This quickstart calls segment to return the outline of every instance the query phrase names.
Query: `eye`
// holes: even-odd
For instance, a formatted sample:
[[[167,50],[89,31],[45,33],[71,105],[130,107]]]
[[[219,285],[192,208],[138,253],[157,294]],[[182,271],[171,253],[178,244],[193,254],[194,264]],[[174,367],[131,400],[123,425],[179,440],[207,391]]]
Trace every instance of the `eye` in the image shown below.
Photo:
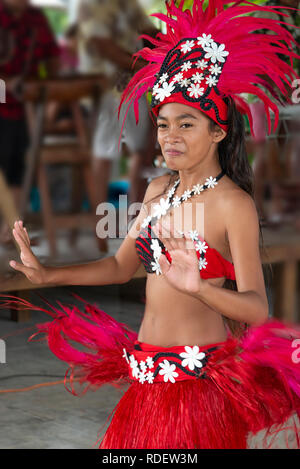
[[[192,124],[188,123],[184,123],[180,126],[185,128],[192,127]]]
[[[157,127],[163,129],[161,128],[166,128],[166,124],[157,124]]]

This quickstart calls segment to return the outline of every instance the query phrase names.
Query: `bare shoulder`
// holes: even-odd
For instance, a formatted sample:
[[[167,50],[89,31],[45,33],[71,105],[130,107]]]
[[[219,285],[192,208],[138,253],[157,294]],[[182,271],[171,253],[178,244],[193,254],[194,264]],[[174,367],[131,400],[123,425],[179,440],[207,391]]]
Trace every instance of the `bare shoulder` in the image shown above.
[[[256,207],[255,202],[252,196],[228,178],[227,179],[226,183],[223,187],[221,201],[220,201],[222,212],[226,221],[226,225],[243,224],[250,224],[252,223],[256,226],[258,223],[258,213]]]

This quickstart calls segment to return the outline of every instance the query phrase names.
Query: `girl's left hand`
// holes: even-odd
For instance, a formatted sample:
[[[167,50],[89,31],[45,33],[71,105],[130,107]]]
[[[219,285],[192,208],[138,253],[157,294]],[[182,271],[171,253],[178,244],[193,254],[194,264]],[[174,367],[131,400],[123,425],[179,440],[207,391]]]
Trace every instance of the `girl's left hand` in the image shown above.
[[[198,259],[193,240],[191,238],[188,232],[184,232],[182,237],[177,230],[175,237],[174,230],[164,225],[164,227],[160,221],[152,229],[157,237],[161,240],[165,247],[168,251],[172,259],[170,264],[164,254],[159,257],[158,261],[160,265],[162,273],[169,283],[175,288],[188,294],[198,293],[203,286],[204,282],[200,276]]]

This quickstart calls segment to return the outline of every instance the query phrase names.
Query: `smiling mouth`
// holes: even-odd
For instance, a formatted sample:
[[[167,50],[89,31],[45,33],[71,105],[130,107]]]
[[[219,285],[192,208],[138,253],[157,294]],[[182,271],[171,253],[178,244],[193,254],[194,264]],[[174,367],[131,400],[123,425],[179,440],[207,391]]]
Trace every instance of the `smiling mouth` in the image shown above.
[[[168,155],[173,156],[177,156],[182,154],[183,153],[177,150],[173,150],[169,149],[171,150],[167,150],[164,152]]]

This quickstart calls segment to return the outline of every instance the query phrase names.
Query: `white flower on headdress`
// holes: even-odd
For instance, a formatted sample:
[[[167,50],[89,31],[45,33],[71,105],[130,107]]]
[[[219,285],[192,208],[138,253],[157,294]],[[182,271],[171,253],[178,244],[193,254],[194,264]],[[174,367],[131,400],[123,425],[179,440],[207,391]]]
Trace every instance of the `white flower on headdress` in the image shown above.
[[[198,97],[203,95],[204,91],[204,87],[200,88],[200,85],[198,84],[191,84],[187,91],[188,91],[189,96],[192,97],[198,98]]]
[[[211,34],[207,35],[204,33],[201,35],[203,36],[197,37],[198,42],[197,43],[197,44],[203,47],[208,47],[213,41]]]
[[[192,64],[189,60],[188,62],[184,62],[182,66],[181,65],[181,70],[184,71],[188,71],[190,68],[191,70]]]
[[[204,240],[203,242],[200,241],[196,243],[195,248],[197,252],[198,250],[200,254],[202,253],[206,253],[206,251],[208,248],[208,247]]]
[[[190,80],[186,78],[184,79],[182,79],[179,83],[181,87],[188,87],[190,84]]]
[[[150,370],[151,369],[154,367],[154,363],[152,357],[148,356],[146,359],[146,362]]]
[[[181,201],[180,197],[176,196],[175,196],[172,202],[173,207],[175,208],[180,206],[181,205]]]
[[[152,216],[159,218],[157,219],[161,218],[161,216],[166,214],[167,211],[170,207],[170,203],[168,199],[161,198],[159,203],[154,205],[153,209],[154,211],[154,215]]]
[[[195,193],[195,194],[199,195],[204,189],[203,185],[198,184],[193,186],[193,190]]]
[[[160,255],[161,257],[162,250],[157,239],[152,239],[152,243],[151,243],[150,247],[153,251],[154,254],[153,254],[156,259],[159,259]]]
[[[206,178],[205,185],[209,186],[207,187],[209,188],[213,188],[219,183],[216,180],[216,178],[214,178],[211,176],[208,178]]]
[[[212,42],[209,47],[203,47],[206,52],[205,58],[210,58],[212,63],[216,63],[216,61],[223,62],[225,62],[224,56],[225,58],[229,53],[230,52],[224,50],[225,48],[225,44],[220,44],[218,47],[217,43],[213,42]]]
[[[183,193],[182,198],[185,202],[188,198],[192,197],[191,196],[191,191],[189,190],[187,190]]]
[[[210,76],[206,77],[206,84],[207,84],[211,87],[216,85],[218,82],[218,78],[217,80],[216,76]]]
[[[149,383],[152,384],[154,379],[154,375],[153,372],[149,371],[146,374],[146,378]]]
[[[175,88],[173,84],[174,83],[170,83],[164,82],[162,85],[162,87],[158,88],[156,94],[158,99],[162,102],[165,98],[170,96],[172,92]]]
[[[158,275],[162,274],[161,268],[159,263],[155,258],[155,261],[152,261],[151,264],[152,270]]]
[[[173,383],[175,383],[175,377],[178,377],[178,373],[175,371],[176,367],[175,364],[169,364],[171,363],[167,360],[164,360],[164,362],[159,364],[159,366],[162,368],[159,372],[159,374],[164,375],[164,380],[165,382],[170,381]]]
[[[197,68],[199,68],[203,70],[206,68],[207,68],[207,66],[208,62],[203,59],[199,60],[196,63]]]
[[[201,75],[198,71],[197,73],[195,73],[192,77],[193,82],[196,83],[200,83],[204,78],[204,76],[202,72]]]
[[[192,40],[187,40],[185,43],[181,44],[181,51],[185,54],[190,51],[191,51],[195,44],[196,43]]]
[[[205,353],[203,352],[199,352],[199,348],[197,345],[192,347],[188,346],[185,346],[185,352],[180,353],[180,355],[183,359],[182,362],[182,366],[184,367],[188,366],[190,370],[194,370],[195,366],[199,368],[201,368],[203,365],[201,361],[205,357]]]
[[[150,214],[149,217],[148,215],[145,219],[144,217],[144,220],[141,226],[142,228],[146,228],[151,220],[152,218]]]
[[[166,74],[165,72],[160,78],[159,83],[161,84],[167,80],[168,76],[167,72]]]
[[[199,270],[205,269],[207,265],[207,262],[205,258],[203,260],[200,256],[199,261]]]
[[[217,75],[220,74],[222,70],[221,67],[216,64],[217,65],[211,65],[209,69],[209,71],[213,74]]]
[[[159,85],[160,84],[156,83],[153,88],[152,90],[152,94],[155,96],[157,93],[158,88],[159,90]]]
[[[173,82],[177,82],[183,79],[183,74],[180,72],[176,74],[173,78]]]

